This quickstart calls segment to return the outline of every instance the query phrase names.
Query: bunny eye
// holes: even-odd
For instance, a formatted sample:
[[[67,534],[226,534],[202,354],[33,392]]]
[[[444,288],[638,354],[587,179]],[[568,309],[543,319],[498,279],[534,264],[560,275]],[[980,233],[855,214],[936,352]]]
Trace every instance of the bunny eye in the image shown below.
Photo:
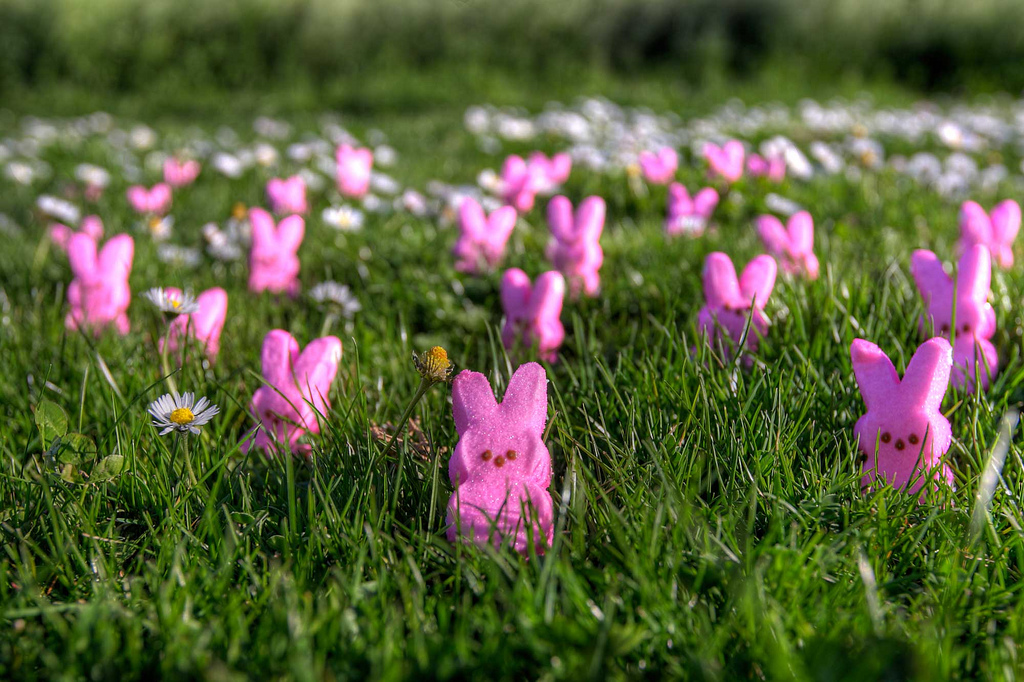
[[[486,462],[490,460],[492,456],[492,452],[489,450],[485,450],[481,455],[481,459]]]
[[[895,447],[897,450],[902,451],[905,447],[905,445],[902,439],[897,439],[896,444],[895,442]]]
[[[948,324],[944,323],[941,327],[941,332],[943,333],[947,333],[951,330]]]
[[[884,432],[881,436],[880,438],[883,443],[889,443],[891,440],[891,434],[888,432]]]
[[[505,463],[505,457],[498,455],[494,460],[494,465],[499,468],[503,466]]]
[[[968,332],[970,329],[970,325],[966,323],[962,326],[962,331],[964,332]]]
[[[919,439],[917,435],[913,433],[911,433],[908,438],[908,442],[913,445],[918,443]]]
[[[518,454],[515,450],[508,450],[506,453],[505,458],[509,461],[513,461],[517,458]]]

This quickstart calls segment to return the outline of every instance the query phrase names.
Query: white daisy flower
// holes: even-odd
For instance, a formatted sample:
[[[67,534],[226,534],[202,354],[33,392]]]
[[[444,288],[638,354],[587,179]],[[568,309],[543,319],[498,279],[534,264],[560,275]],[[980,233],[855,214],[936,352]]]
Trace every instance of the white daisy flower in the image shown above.
[[[362,228],[365,218],[364,214],[359,210],[347,205],[335,207],[330,207],[323,210],[322,217],[327,224],[335,229],[343,231],[356,231]]]
[[[194,296],[187,292],[181,293],[165,289],[161,287],[154,287],[141,294],[163,313],[172,315],[191,314],[199,311],[199,306]]]
[[[223,152],[219,152],[213,156],[211,163],[216,170],[222,174],[230,178],[237,178],[241,176],[245,169],[244,163],[240,159],[233,155]]]
[[[173,244],[162,244],[158,247],[157,256],[162,262],[180,267],[193,268],[199,265],[201,258],[201,253],[198,249],[190,247],[186,247]]]
[[[327,281],[316,285],[311,289],[309,294],[312,299],[318,303],[337,308],[338,312],[347,319],[351,319],[355,313],[361,310],[361,305],[352,293],[348,286],[332,281]]]
[[[165,435],[173,431],[181,433],[191,432],[197,436],[200,432],[200,427],[208,423],[219,411],[219,407],[210,403],[205,396],[196,401],[194,393],[187,392],[182,395],[174,394],[166,394],[151,403],[148,408],[148,412],[152,415],[153,419],[152,423],[155,428],[160,429],[160,436]]]
[[[90,186],[102,188],[106,188],[109,184],[110,180],[110,173],[105,169],[97,165],[83,163],[78,165],[75,170],[75,176],[78,181]]]
[[[49,216],[70,224],[76,225],[80,218],[80,211],[78,207],[69,201],[55,197],[51,195],[40,195],[37,199],[36,204],[40,211]]]

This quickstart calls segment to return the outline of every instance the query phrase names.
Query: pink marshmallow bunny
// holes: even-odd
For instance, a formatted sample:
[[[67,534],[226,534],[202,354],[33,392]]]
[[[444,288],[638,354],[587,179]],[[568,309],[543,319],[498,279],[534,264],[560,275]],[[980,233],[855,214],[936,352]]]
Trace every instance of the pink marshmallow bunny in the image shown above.
[[[852,343],[850,351],[853,368],[867,411],[856,423],[854,430],[861,451],[866,458],[862,466],[861,489],[868,490],[877,482],[883,482],[912,493],[921,492],[921,496],[938,487],[934,483],[922,492],[927,480],[953,482],[952,470],[940,460],[951,444],[951,425],[941,412],[941,403],[947,389],[952,363],[952,350],[947,340],[937,337],[924,342],[914,354],[901,381],[891,360],[874,344],[859,338]]]
[[[337,183],[339,192],[346,197],[357,198],[364,196],[369,189],[373,159],[373,152],[366,148],[355,148],[346,144],[339,146],[336,152],[337,172]]]
[[[193,183],[200,173],[201,167],[198,161],[192,160],[181,161],[176,158],[172,157],[165,160],[163,167],[164,182],[174,188],[187,186]]]
[[[299,174],[284,179],[274,178],[267,182],[266,192],[273,212],[279,214],[299,214],[307,212],[306,185],[304,180]]]
[[[568,180],[572,166],[572,160],[568,153],[553,154],[549,159],[543,152],[536,151],[531,154],[527,163],[528,172],[536,192],[543,195],[550,195],[558,187]]]
[[[720,147],[710,142],[704,146],[704,155],[709,165],[709,170],[712,176],[719,176],[729,183],[734,183],[743,176],[745,151],[741,142],[737,140],[730,140]]]
[[[195,339],[204,347],[206,355],[211,359],[215,359],[219,352],[219,341],[227,314],[228,298],[226,291],[221,288],[212,288],[205,291],[197,297],[198,310],[194,313],[177,315],[171,323],[168,335],[170,353],[178,352],[183,340],[187,336]],[[165,288],[167,295],[180,297],[182,292],[175,288]],[[164,340],[160,339],[160,349],[163,350]]]
[[[758,154],[751,154],[747,160],[747,168],[748,174],[752,177],[765,177],[772,182],[779,183],[785,179],[786,171],[786,164],[784,158],[778,156],[774,156],[767,158],[763,157]]]
[[[678,168],[678,154],[673,148],[665,146],[654,152],[645,150],[639,154],[639,164],[644,177],[650,184],[664,185],[671,182]]]
[[[258,293],[266,290],[275,293],[287,293],[292,296],[296,295],[300,285],[297,278],[300,268],[300,263],[297,253],[304,236],[304,221],[301,216],[293,215],[283,219],[276,227],[273,217],[263,209],[253,208],[249,213],[252,243],[249,262],[250,266],[249,287],[251,291]]]
[[[71,238],[77,231],[63,224],[55,223],[50,226],[49,231],[49,236],[53,243],[62,251],[67,252]],[[94,215],[89,215],[82,219],[78,232],[86,235],[92,238],[94,242],[98,242],[102,239],[104,232],[103,223],[99,217]]]
[[[130,325],[126,312],[130,304],[131,294],[128,280],[132,267],[134,252],[134,242],[130,236],[121,234],[109,239],[97,254],[97,242],[88,234],[76,233],[69,239],[68,254],[74,278],[68,288],[68,299],[71,309],[65,320],[67,328],[73,330],[81,329],[91,331],[97,335],[106,327],[112,324],[122,336],[128,333]]]
[[[755,220],[756,229],[769,253],[780,260],[783,271],[792,274],[803,273],[808,279],[815,280],[819,274],[819,262],[813,251],[814,226],[812,217],[808,211],[800,211],[790,217],[785,228],[779,219],[772,215],[761,215]]]
[[[912,254],[911,273],[927,308],[930,325],[923,316],[920,322],[921,333],[925,335],[934,334],[947,337],[952,329],[954,310],[956,327],[954,331],[952,381],[954,387],[973,391],[976,374],[980,379],[981,390],[987,390],[990,378],[994,378],[998,371],[998,354],[990,341],[996,330],[995,312],[988,301],[991,279],[991,255],[985,246],[976,244],[963,253],[959,261],[955,282],[944,270],[941,262],[935,254],[926,250],[917,250]]]
[[[669,186],[667,212],[664,229],[668,235],[685,234],[689,236],[699,236],[703,234],[707,224],[719,201],[719,194],[712,188],[705,188],[701,190],[691,199],[687,189],[681,183],[673,183]]]
[[[300,354],[298,343],[288,331],[277,329],[267,333],[262,346],[261,359],[263,377],[266,383],[254,392],[249,411],[261,422],[255,432],[241,445],[244,453],[254,446],[268,452],[286,447],[293,453],[308,451],[309,447],[297,442],[305,433],[316,434],[320,432],[318,417],[327,414],[330,409],[328,397],[342,354],[342,342],[334,336],[323,337],[310,342]]]
[[[533,208],[540,183],[536,171],[532,172],[525,161],[519,155],[509,155],[502,166],[501,177],[501,189],[502,199],[508,204],[512,206],[520,213],[527,213]]]
[[[515,227],[517,218],[516,210],[510,206],[502,206],[491,212],[490,216],[486,215],[480,203],[468,196],[460,203],[457,223],[460,235],[453,249],[453,253],[457,260],[455,268],[462,272],[477,273],[484,269],[490,269],[497,265],[503,256],[506,244]]]
[[[531,347],[536,343],[540,357],[551,363],[557,361],[557,352],[565,337],[565,331],[560,319],[565,293],[565,280],[558,271],[549,271],[539,275],[533,287],[525,272],[515,267],[504,272],[501,284],[501,298],[506,319],[502,332],[502,343],[511,352],[520,341],[526,347]]]
[[[453,413],[459,439],[449,463],[449,476],[455,490],[448,504],[448,539],[453,542],[459,539],[479,545],[511,546],[522,554],[528,554],[531,544],[539,555],[550,545],[553,537],[553,504],[549,491],[552,475],[551,456],[542,439],[547,415],[547,379],[544,369],[536,363],[525,363],[512,376],[502,402],[498,404],[485,375],[467,370],[460,373],[453,382]]]
[[[548,245],[547,256],[557,270],[561,271],[569,284],[573,296],[577,296],[581,289],[589,296],[597,295],[600,285],[599,271],[603,262],[603,251],[599,242],[604,227],[606,207],[604,200],[596,196],[588,197],[581,202],[574,216],[572,202],[564,196],[556,196],[548,203],[548,219],[553,239]]]
[[[738,279],[731,259],[725,253],[715,252],[708,255],[703,269],[703,281],[706,304],[698,313],[698,326],[701,333],[714,348],[727,339],[738,346],[750,318],[750,325],[745,344],[746,349],[752,353],[757,351],[760,337],[766,336],[770,322],[764,311],[775,283],[777,272],[777,263],[770,255],[759,255],[749,262]],[[744,356],[744,364],[752,365],[752,358]]]
[[[960,224],[961,236],[959,242],[959,248],[964,251],[974,244],[981,244],[987,246],[997,264],[1004,269],[1012,267],[1014,262],[1013,245],[1021,224],[1021,209],[1016,201],[1008,199],[997,204],[989,214],[975,201],[965,201],[960,208]]]
[[[150,189],[140,185],[130,186],[127,191],[127,197],[132,207],[137,213],[144,214],[164,215],[170,207],[172,199],[170,186],[164,182],[155,185]]]

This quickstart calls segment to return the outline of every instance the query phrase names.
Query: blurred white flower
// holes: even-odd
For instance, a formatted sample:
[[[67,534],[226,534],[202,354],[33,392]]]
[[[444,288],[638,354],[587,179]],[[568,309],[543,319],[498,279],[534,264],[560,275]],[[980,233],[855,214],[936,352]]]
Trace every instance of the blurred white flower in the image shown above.
[[[76,225],[81,217],[80,209],[72,203],[66,200],[55,197],[51,195],[40,195],[37,199],[36,204],[38,209],[50,217],[55,218],[67,224]]]
[[[322,213],[323,221],[333,228],[342,231],[357,231],[361,229],[364,223],[365,217],[363,213],[356,208],[346,205],[334,207],[327,207]]]
[[[350,320],[355,314],[361,310],[361,305],[352,293],[347,285],[342,285],[332,280],[315,285],[310,291],[310,296],[314,301],[332,309],[337,313]]]

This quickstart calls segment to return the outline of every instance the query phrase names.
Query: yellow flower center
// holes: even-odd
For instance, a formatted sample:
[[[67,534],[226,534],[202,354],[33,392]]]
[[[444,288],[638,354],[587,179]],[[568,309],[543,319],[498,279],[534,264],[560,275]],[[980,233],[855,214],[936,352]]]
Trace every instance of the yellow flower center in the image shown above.
[[[189,408],[182,407],[174,410],[170,413],[169,420],[172,422],[179,425],[186,425],[194,421],[195,416]]]
[[[241,220],[245,218],[247,214],[247,208],[242,202],[238,202],[233,205],[232,210],[232,217],[236,220]]]
[[[632,163],[627,166],[626,171],[627,175],[631,177],[638,177],[641,173],[641,166],[637,163]]]
[[[178,309],[181,307],[181,301],[180,301],[176,299],[171,299],[170,302],[173,308]]]
[[[160,228],[162,223],[162,219],[158,217],[152,217],[148,223],[150,231],[156,231]]]
[[[439,346],[435,346],[418,356],[413,355],[416,362],[416,366],[421,376],[434,382],[445,381],[450,373],[452,367],[445,349]]]

